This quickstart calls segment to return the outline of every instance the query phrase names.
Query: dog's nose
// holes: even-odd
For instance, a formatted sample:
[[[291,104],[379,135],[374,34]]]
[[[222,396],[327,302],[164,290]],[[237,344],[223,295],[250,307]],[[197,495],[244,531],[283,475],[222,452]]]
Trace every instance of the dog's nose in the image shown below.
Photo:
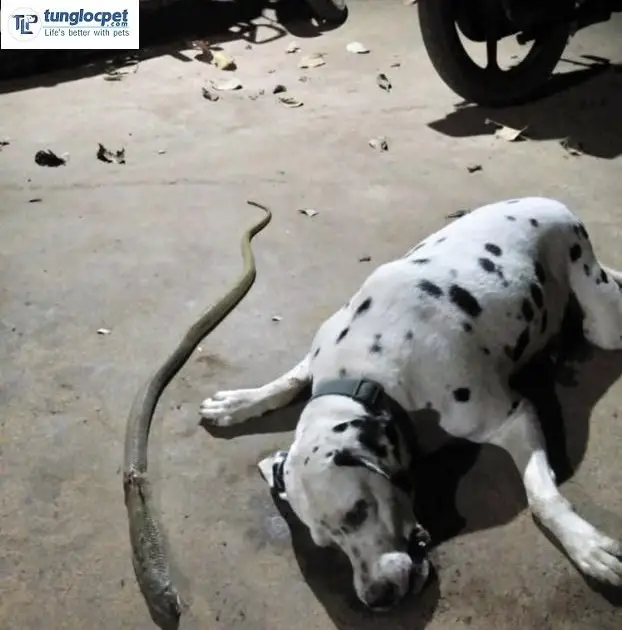
[[[397,585],[386,581],[373,585],[366,594],[365,601],[368,607],[373,610],[386,610],[391,608],[400,601],[401,596]]]

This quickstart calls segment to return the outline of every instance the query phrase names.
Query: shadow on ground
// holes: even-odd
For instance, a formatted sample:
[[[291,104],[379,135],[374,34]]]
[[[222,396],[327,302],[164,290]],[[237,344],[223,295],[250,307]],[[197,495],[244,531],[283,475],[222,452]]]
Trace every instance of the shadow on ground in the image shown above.
[[[170,54],[182,63],[195,62],[200,50],[190,56],[186,52],[192,48],[192,40],[209,40],[210,46],[237,40],[247,41],[250,45],[262,45],[289,35],[300,38],[312,38],[341,25],[317,24],[305,0],[288,0],[275,5],[266,0],[178,0],[167,6],[149,10],[141,7],[140,31],[141,51],[102,50],[94,51],[0,51],[0,94],[40,87],[48,87],[105,73],[129,58],[143,60]],[[265,11],[268,7],[274,10],[275,19],[269,18]],[[258,27],[261,26],[262,36],[258,38]]]
[[[431,534],[435,547],[454,537],[503,525],[514,519],[527,505],[523,486],[513,462],[502,449],[490,445],[480,446],[448,436],[440,428],[433,412],[425,411],[415,413],[418,446],[421,455],[413,471],[417,497],[415,508],[418,518]],[[539,412],[551,464],[560,483],[570,479],[584,457],[588,441],[590,416],[595,405],[622,373],[622,353],[601,351],[588,344],[582,333],[582,315],[576,302],[571,300],[559,338],[553,346],[532,361],[513,379],[512,386],[533,402]],[[277,508],[290,527],[294,551],[304,578],[339,630],[386,630],[398,628],[423,629],[433,616],[442,595],[436,573],[418,597],[409,598],[388,616],[379,617],[364,610],[351,589],[344,592],[344,585],[351,585],[351,569],[344,555],[331,548],[324,549],[314,545],[306,528],[295,516],[287,504],[275,498]],[[290,431],[294,428],[305,400],[300,399],[288,408],[228,429],[205,427],[212,436],[228,439],[241,435]],[[588,581],[589,585],[614,605],[621,605],[619,593],[615,593]],[[559,397],[557,384],[562,386]]]
[[[579,67],[575,70],[554,75],[541,97],[527,104],[510,108],[492,109],[466,103],[457,104],[454,111],[442,118],[429,123],[429,127],[448,136],[459,138],[494,134],[499,125],[487,123],[488,120],[517,129],[526,129],[524,134],[530,141],[547,140],[568,140],[569,144],[580,152],[600,158],[613,159],[622,155],[622,117],[620,113],[622,106],[622,64],[611,63],[607,60],[584,55],[581,61],[563,60],[568,63]]]

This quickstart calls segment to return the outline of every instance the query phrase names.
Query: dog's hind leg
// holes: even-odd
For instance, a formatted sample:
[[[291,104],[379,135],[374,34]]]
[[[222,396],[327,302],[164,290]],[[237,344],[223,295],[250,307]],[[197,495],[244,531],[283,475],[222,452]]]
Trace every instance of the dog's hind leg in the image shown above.
[[[622,544],[602,533],[576,513],[570,503],[560,493],[556,485],[554,474],[547,459],[544,440],[535,410],[529,402],[523,399],[514,409],[503,425],[486,440],[503,448],[511,455],[522,476],[530,508],[537,521],[556,538],[575,565],[584,573],[601,582],[622,587]]]
[[[217,392],[212,396],[204,400],[200,408],[200,414],[209,424],[217,426],[228,426],[240,423],[253,417],[261,416],[269,411],[283,407],[290,403],[311,381],[308,354],[299,364],[273,381],[260,387]]]
[[[622,273],[602,266],[594,255],[593,249],[583,226],[575,229],[576,241],[571,245],[568,253],[570,269],[569,274],[571,287],[585,315],[583,326],[586,338],[595,345],[606,350],[622,349]]]

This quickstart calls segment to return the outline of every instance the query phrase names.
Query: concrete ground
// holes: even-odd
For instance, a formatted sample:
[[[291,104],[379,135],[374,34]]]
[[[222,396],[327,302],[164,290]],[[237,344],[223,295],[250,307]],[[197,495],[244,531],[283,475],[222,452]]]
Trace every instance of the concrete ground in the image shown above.
[[[444,541],[434,552],[438,576],[421,597],[388,616],[372,617],[353,604],[347,568],[336,554],[315,551],[294,520],[293,537],[254,465],[266,453],[289,444],[296,408],[232,435],[211,435],[198,426],[199,401],[217,389],[260,384],[287,369],[304,354],[319,323],[342,303],[374,266],[399,255],[429,232],[445,224],[447,213],[498,199],[534,194],[556,196],[581,214],[605,263],[621,268],[622,128],[619,110],[622,76],[614,67],[525,108],[494,112],[454,106],[460,101],[437,78],[423,50],[414,8],[394,1],[351,2],[351,18],[342,28],[322,34],[294,27],[283,33],[264,16],[252,46],[233,34],[222,45],[237,61],[243,89],[211,102],[201,97],[201,86],[229,75],[195,59],[197,50],[140,62],[137,72],[117,82],[63,75],[4,88],[0,101],[0,133],[11,141],[0,150],[1,371],[0,468],[0,626],[8,630],[153,628],[133,578],[120,473],[125,420],[136,389],[200,313],[226,290],[240,269],[239,237],[260,213],[244,203],[250,198],[271,206],[275,220],[255,241],[259,278],[247,299],[198,351],[164,394],[152,432],[150,468],[182,593],[189,607],[181,622],[184,629],[399,630],[546,628],[573,630],[620,628],[622,614],[610,594],[596,594],[532,523],[516,476],[500,454],[484,450],[467,472],[470,456],[451,446],[430,459],[421,483],[430,513],[420,515]],[[613,535],[622,536],[622,440],[620,356],[597,353],[560,377],[559,400],[549,399],[547,422],[563,411],[570,460],[580,467],[563,489],[583,513]],[[590,55],[622,62],[619,21],[589,29],[573,40],[559,71],[583,74]],[[526,142],[510,143],[495,137],[487,118],[514,127],[528,126]],[[67,166],[43,169],[32,160],[36,150],[47,148],[70,157]],[[104,163],[95,158],[98,141],[113,150],[126,147],[126,164]],[[270,92],[280,83],[305,106],[287,109]],[[301,55],[324,51],[325,66],[299,71]],[[372,52],[358,56],[345,52],[347,42],[361,40]],[[389,94],[376,87],[376,73],[386,72],[395,87]],[[565,137],[582,144],[582,155],[570,155],[558,142]],[[367,145],[376,136],[387,136],[390,151],[382,153]],[[302,46],[299,54],[283,52],[293,38]],[[319,212],[312,218],[297,212],[307,207]]]

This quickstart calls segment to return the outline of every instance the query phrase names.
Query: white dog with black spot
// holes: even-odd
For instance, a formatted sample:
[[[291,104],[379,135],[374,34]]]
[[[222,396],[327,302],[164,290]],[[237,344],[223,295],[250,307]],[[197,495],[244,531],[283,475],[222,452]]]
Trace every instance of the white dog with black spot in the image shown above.
[[[555,537],[581,571],[602,582],[622,587],[622,544],[601,532],[580,516],[559,492],[546,453],[542,431],[533,405],[508,386],[509,378],[559,332],[568,299],[574,294],[582,308],[584,332],[589,341],[604,349],[622,349],[622,274],[602,266],[595,256],[585,226],[564,204],[547,198],[525,198],[491,204],[477,209],[430,236],[398,260],[381,265],[366,280],[349,302],[320,326],[308,355],[290,371],[262,387],[219,392],[202,402],[201,415],[209,423],[220,426],[236,424],[288,404],[310,382],[313,392],[301,415],[291,447],[259,463],[263,476],[289,503],[318,545],[336,544],[350,557],[354,586],[359,599],[371,609],[389,609],[411,590],[420,590],[430,570],[427,558],[407,553],[407,540],[422,531],[413,512],[407,481],[410,456],[408,444],[409,412],[432,406],[440,415],[440,425],[448,434],[477,443],[492,443],[507,450],[521,473],[530,509],[542,525]]]

